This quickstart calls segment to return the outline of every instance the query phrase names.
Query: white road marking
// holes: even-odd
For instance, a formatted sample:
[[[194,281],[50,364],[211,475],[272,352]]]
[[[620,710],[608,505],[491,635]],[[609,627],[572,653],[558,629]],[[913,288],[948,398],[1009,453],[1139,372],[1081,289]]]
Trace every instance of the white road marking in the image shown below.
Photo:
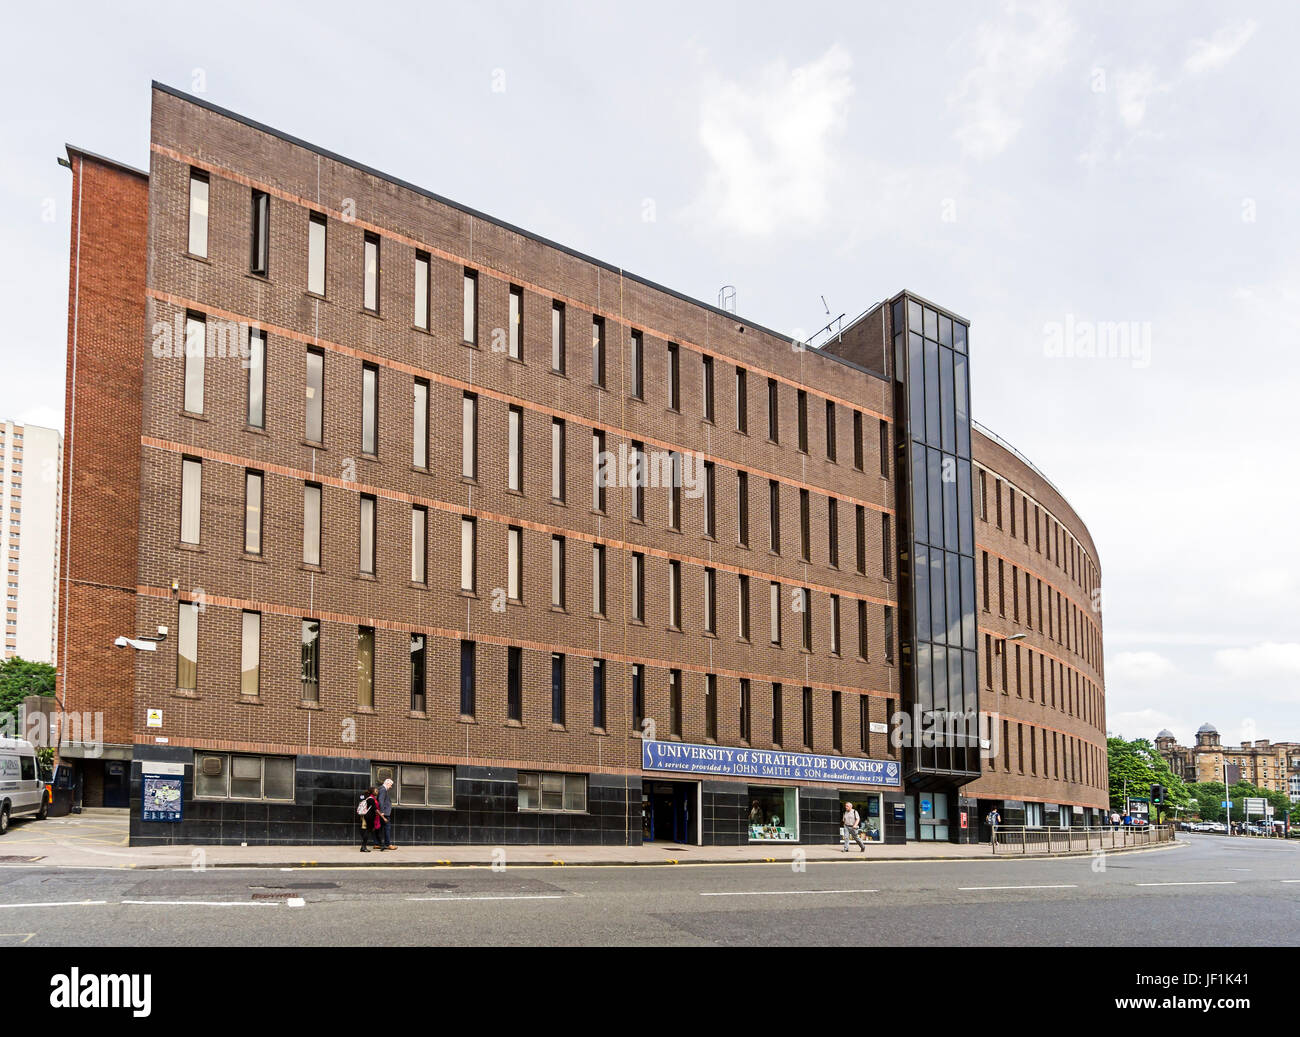
[[[108,901],[98,900],[100,901],[84,900],[82,901],[48,902],[5,904],[0,904],[0,908],[31,908],[52,907],[105,905]]]
[[[1078,888],[1076,884],[1056,884],[1054,885],[1019,885],[997,886],[965,887],[958,887],[959,891],[1016,890],[1054,889],[1071,888]]]
[[[1215,881],[1192,881],[1170,882],[1146,883],[1136,883],[1135,886],[1146,887],[1173,886],[1194,886],[1213,885],[1236,884],[1236,880],[1219,880]]]
[[[121,900],[121,905],[168,906],[245,907],[277,907],[282,905],[275,902],[228,901],[223,902],[209,901],[158,901],[136,900]]]
[[[286,901],[286,905],[290,907],[301,907],[305,906],[305,898],[290,898]]]
[[[1283,884],[1294,883],[1300,883],[1300,879],[1294,879],[1290,880],[1280,880]]]
[[[701,892],[700,896],[761,896],[811,894],[840,894],[873,893],[880,891],[876,889],[862,889],[812,890],[800,889],[798,890],[766,891],[735,891]]]
[[[455,901],[542,900],[565,899],[569,898],[573,895],[559,894],[552,895],[502,895],[468,896],[426,897],[407,897],[407,901],[422,902]]]

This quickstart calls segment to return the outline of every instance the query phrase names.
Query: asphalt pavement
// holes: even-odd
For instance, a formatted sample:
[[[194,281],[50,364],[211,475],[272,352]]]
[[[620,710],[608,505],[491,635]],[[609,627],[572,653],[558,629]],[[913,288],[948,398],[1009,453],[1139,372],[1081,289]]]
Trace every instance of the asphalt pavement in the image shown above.
[[[1023,860],[977,857],[922,862],[848,856],[842,859],[642,867],[502,863],[460,867],[339,865],[153,869],[47,867],[38,862],[0,864],[0,946],[157,946],[184,945],[469,946],[474,945],[955,946],[1293,946],[1300,942],[1300,844],[1183,834],[1172,847],[1079,857]]]

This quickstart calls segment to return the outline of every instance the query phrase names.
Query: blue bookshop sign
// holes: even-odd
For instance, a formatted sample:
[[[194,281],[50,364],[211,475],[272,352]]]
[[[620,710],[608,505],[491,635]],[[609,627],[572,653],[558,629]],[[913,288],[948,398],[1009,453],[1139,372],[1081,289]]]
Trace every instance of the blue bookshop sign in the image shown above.
[[[900,786],[899,764],[893,761],[752,749],[645,740],[642,744],[642,767],[647,771],[712,774],[770,779],[784,779],[879,786]]]

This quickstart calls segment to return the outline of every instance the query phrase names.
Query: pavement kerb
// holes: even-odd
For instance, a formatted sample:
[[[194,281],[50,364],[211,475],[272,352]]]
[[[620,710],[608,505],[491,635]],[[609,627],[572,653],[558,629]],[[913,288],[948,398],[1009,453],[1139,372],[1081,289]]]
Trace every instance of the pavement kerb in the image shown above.
[[[203,864],[203,870],[230,869],[356,869],[360,868],[415,869],[492,868],[490,861],[458,861],[431,859],[415,860],[386,860],[380,861],[244,861],[214,862]],[[606,867],[657,867],[662,868],[731,865],[789,865],[788,860],[774,858],[747,860],[728,858],[633,860],[592,860],[566,861],[556,857],[552,860],[522,861],[508,864],[509,869],[597,868]],[[875,858],[808,857],[807,863],[864,864],[947,863],[981,863],[1026,860],[1044,860],[1093,858],[1097,850],[1050,854],[1021,854],[966,856],[919,856]],[[155,870],[192,870],[191,866],[172,863],[133,863],[124,866],[138,871]],[[1183,844],[1173,842],[1156,846],[1106,849],[1105,854],[1154,852],[1176,848]],[[75,869],[76,864],[62,864],[53,866]]]

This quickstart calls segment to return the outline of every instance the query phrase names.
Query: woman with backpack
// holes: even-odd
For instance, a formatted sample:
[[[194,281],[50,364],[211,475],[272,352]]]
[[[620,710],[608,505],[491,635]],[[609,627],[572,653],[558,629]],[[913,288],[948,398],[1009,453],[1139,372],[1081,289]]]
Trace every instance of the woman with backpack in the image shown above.
[[[373,836],[377,847],[380,845],[377,833],[380,827],[380,812],[377,797],[377,791],[375,787],[368,787],[357,808],[357,813],[360,819],[362,836],[360,852],[369,852],[368,843]]]

